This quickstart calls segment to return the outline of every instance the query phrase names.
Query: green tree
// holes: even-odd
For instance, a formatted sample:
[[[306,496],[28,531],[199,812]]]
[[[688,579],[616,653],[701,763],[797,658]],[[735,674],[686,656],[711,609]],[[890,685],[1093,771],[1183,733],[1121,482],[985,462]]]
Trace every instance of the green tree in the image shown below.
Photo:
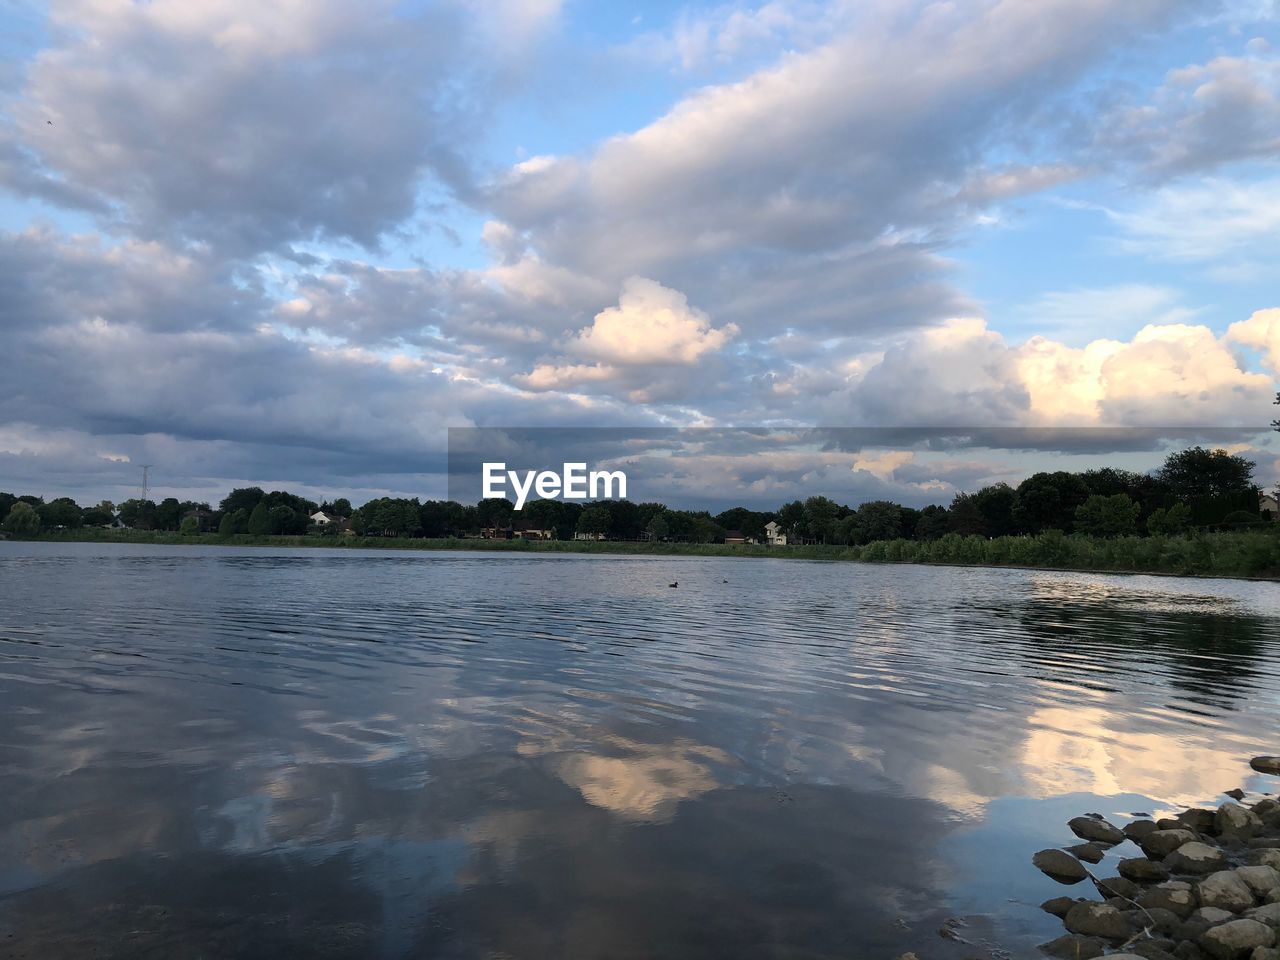
[[[42,526],[46,528],[79,528],[82,523],[82,510],[72,499],[63,497],[37,507],[37,511],[40,516]]]
[[[82,522],[84,526],[99,527],[103,527],[110,526],[114,519],[113,514],[103,510],[99,507],[90,507],[85,509],[82,515]]]
[[[483,499],[477,503],[476,507],[478,519],[482,527],[505,528],[511,525],[514,512],[514,504],[506,498],[497,497]]]
[[[219,508],[221,512],[225,514],[242,509],[247,513],[252,511],[266,496],[265,492],[259,487],[235,488],[221,502]]]
[[[950,529],[950,522],[947,509],[939,505],[930,505],[923,508],[914,529],[914,538],[923,541],[930,541],[937,540],[944,536]]]
[[[1052,529],[1068,532],[1072,530],[1076,510],[1089,496],[1088,488],[1078,475],[1062,471],[1036,473],[1026,479],[1018,486],[1012,516],[1021,532],[1034,533]]]
[[[155,512],[155,525],[157,529],[166,530],[175,530],[179,529],[183,511],[181,503],[176,498],[170,497],[161,501],[157,506]]]
[[[850,542],[864,544],[874,541],[896,539],[902,535],[902,508],[897,504],[887,501],[869,501],[859,506],[854,516],[853,537]]]
[[[664,541],[670,536],[670,525],[666,518],[665,513],[660,513],[653,516],[649,521],[645,530],[653,541]]]
[[[199,521],[193,516],[187,516],[181,522],[179,530],[182,535],[189,536],[199,534]]]
[[[250,513],[242,508],[223,514],[218,531],[221,536],[230,536],[248,533]]]
[[[3,520],[8,514],[13,505],[18,502],[18,497],[12,494],[4,492],[0,492],[0,520]]]
[[[280,504],[269,508],[271,533],[277,535],[305,532],[305,523],[300,532],[297,528],[298,514],[291,507]]]
[[[947,515],[948,527],[949,531],[965,536],[986,536],[986,521],[974,495],[961,492],[954,497]]]
[[[41,530],[41,519],[36,509],[26,502],[18,501],[12,505],[1,527],[8,534],[19,537],[35,536]]]
[[[608,535],[612,518],[611,514],[607,508],[600,504],[592,504],[584,509],[578,519],[575,532],[582,534],[600,537]]]
[[[841,507],[829,498],[821,496],[811,496],[804,501],[804,534],[823,543],[830,542],[834,537],[836,522],[841,518],[842,512]]]
[[[1076,510],[1074,521],[1076,531],[1096,537],[1111,538],[1135,534],[1139,510],[1138,505],[1125,493],[1110,495],[1091,494]]]
[[[273,523],[270,508],[261,499],[253,508],[249,515],[247,526],[247,532],[252,535],[259,536],[268,535],[273,532]]]
[[[1165,483],[1176,498],[1186,503],[1198,498],[1226,498],[1247,493],[1253,490],[1253,474],[1256,464],[1243,456],[1230,454],[1222,449],[1211,450],[1197,446],[1168,455],[1156,476]]]
[[[1149,516],[1146,522],[1148,532],[1153,535],[1166,536],[1182,534],[1188,529],[1191,518],[1191,509],[1182,503],[1176,503],[1167,508],[1157,508]]]
[[[118,517],[123,526],[133,529],[148,530],[154,529],[156,504],[149,500],[132,499],[119,504]]]

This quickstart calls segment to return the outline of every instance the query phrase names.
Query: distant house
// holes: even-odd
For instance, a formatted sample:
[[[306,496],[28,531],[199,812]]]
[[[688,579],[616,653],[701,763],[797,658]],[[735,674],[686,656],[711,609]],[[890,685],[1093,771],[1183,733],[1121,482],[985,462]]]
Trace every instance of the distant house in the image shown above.
[[[213,521],[214,515],[212,512],[201,509],[195,509],[184,513],[181,520],[194,519],[200,532],[206,532],[212,530],[214,526]]]
[[[309,516],[309,521],[313,524],[321,526],[326,526],[341,519],[335,515],[329,514],[323,511],[318,510]]]
[[[765,526],[766,543],[770,546],[785,546],[788,542],[787,536],[780,524],[771,520]]]
[[[486,527],[481,529],[480,533],[482,539],[486,539],[509,540],[513,538],[514,532],[511,527]]]
[[[1270,515],[1270,519],[1276,519],[1280,512],[1280,504],[1275,496],[1262,492],[1259,497],[1259,512],[1264,515]]]
[[[580,541],[602,541],[606,539],[605,534],[603,533],[580,532],[575,532],[574,539]]]
[[[742,531],[736,530],[728,530],[725,534],[724,544],[729,545],[739,545],[754,544],[758,542],[756,538],[746,535]]]
[[[514,537],[531,540],[551,540],[555,539],[555,530],[529,528],[527,529],[517,530],[513,531]]]

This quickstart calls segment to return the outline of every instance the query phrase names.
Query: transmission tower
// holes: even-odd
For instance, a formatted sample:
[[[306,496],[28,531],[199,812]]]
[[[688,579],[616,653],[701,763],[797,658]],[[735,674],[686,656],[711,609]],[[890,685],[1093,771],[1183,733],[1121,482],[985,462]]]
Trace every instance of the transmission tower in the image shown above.
[[[149,470],[151,465],[142,465],[143,474],[142,481],[142,489],[141,500],[144,505],[147,502],[149,493]]]

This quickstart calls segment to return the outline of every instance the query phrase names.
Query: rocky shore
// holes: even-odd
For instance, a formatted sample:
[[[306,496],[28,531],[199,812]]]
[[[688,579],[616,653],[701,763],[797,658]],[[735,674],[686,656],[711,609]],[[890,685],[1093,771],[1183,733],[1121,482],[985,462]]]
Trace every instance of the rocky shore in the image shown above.
[[[1076,817],[1066,825],[1081,843],[1036,852],[1032,863],[1055,881],[1069,885],[1090,881],[1101,899],[1059,896],[1042,903],[1043,910],[1062,918],[1067,933],[1039,947],[1048,957],[1084,960],[1105,955],[1120,960],[1137,957],[1158,960],[1280,960],[1280,801],[1265,793],[1253,798],[1235,789],[1225,794],[1233,798],[1215,809],[1193,808],[1159,821],[1141,814],[1119,828],[1095,813]],[[1089,866],[1101,862],[1106,851],[1131,843],[1135,849],[1116,863],[1117,876],[1099,878]],[[1280,776],[1280,757],[1256,757],[1250,765],[1259,772]]]

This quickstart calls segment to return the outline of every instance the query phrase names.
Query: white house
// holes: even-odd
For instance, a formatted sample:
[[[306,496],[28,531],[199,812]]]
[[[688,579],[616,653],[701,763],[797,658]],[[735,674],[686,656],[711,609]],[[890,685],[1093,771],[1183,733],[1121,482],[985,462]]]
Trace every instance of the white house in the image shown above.
[[[787,545],[787,536],[780,524],[772,520],[765,525],[766,543],[770,546],[783,546]]]
[[[321,526],[336,522],[339,518],[318,510],[309,517],[311,523]]]
[[[1280,506],[1275,496],[1265,493],[1261,493],[1259,497],[1259,512],[1264,515],[1270,514],[1273,519],[1277,519],[1277,515],[1280,514]]]

